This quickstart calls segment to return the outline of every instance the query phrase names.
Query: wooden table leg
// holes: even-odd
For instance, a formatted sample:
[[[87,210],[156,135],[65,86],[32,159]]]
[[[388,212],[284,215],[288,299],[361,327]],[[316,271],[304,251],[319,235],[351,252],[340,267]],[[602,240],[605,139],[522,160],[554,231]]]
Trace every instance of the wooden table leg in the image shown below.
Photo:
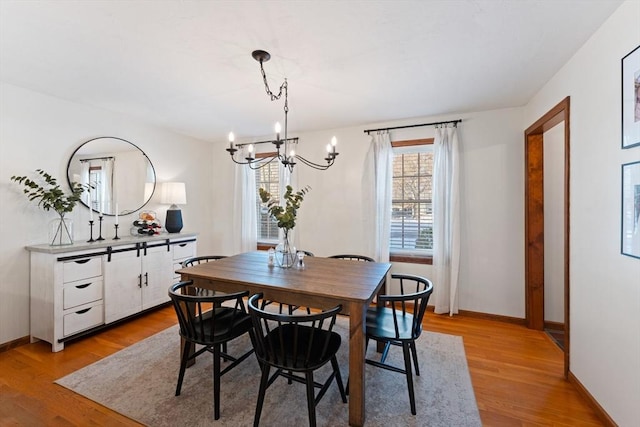
[[[381,342],[376,342],[376,349],[378,353],[382,353],[384,350],[385,344]],[[386,293],[386,278],[385,280],[380,288],[377,295],[385,295]],[[384,307],[384,303],[378,298],[376,298],[376,304],[378,308]]]
[[[364,332],[365,324],[365,313],[364,306],[359,303],[351,302],[349,308],[350,312],[349,319],[349,328],[350,332],[349,345],[349,425],[354,426],[364,426],[365,410],[365,336]]]

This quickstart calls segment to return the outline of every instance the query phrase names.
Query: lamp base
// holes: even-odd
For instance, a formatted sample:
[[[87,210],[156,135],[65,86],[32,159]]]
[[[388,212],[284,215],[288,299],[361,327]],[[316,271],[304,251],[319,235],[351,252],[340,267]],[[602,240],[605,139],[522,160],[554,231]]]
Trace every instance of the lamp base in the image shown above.
[[[166,229],[168,233],[176,233],[180,232],[183,227],[183,223],[182,219],[181,210],[179,209],[168,209],[166,213],[165,229]]]

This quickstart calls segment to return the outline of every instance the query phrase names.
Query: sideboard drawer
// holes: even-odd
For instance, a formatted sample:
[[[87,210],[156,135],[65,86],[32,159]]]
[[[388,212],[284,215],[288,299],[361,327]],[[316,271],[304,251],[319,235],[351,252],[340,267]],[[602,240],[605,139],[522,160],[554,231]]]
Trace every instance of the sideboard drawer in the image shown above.
[[[96,305],[92,306],[70,313],[64,315],[63,322],[63,335],[68,336],[87,329],[104,324],[104,315],[103,304],[101,303]]]
[[[186,242],[184,243],[180,243],[173,245],[173,260],[180,260],[184,258],[187,258],[195,256],[195,252],[196,246],[195,242]]]
[[[101,300],[103,297],[103,282],[101,277],[89,279],[64,284],[63,293],[63,309],[67,309],[95,301]]]
[[[63,263],[63,283],[72,282],[102,275],[102,261],[101,257],[92,257],[83,259],[71,261],[67,261]]]

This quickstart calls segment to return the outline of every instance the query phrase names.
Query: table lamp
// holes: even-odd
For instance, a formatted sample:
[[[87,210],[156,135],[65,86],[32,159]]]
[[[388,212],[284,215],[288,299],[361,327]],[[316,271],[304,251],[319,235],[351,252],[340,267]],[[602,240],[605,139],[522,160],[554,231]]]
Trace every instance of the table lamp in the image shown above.
[[[167,204],[171,205],[166,212],[165,229],[170,233],[179,233],[183,227],[182,215],[180,209],[177,205],[186,205],[186,190],[185,183],[177,182],[166,182],[162,184],[161,199],[161,203]]]

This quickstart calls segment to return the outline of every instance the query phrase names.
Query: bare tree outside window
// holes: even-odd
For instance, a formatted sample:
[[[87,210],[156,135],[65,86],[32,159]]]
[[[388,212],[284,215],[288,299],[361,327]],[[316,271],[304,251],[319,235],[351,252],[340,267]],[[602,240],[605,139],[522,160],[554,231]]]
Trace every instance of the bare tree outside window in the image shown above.
[[[418,145],[412,147],[405,147],[401,150],[397,150],[394,155],[393,166],[392,209],[390,245],[390,251],[419,252],[424,252],[433,250],[433,232],[432,189],[433,155],[432,146]]]

